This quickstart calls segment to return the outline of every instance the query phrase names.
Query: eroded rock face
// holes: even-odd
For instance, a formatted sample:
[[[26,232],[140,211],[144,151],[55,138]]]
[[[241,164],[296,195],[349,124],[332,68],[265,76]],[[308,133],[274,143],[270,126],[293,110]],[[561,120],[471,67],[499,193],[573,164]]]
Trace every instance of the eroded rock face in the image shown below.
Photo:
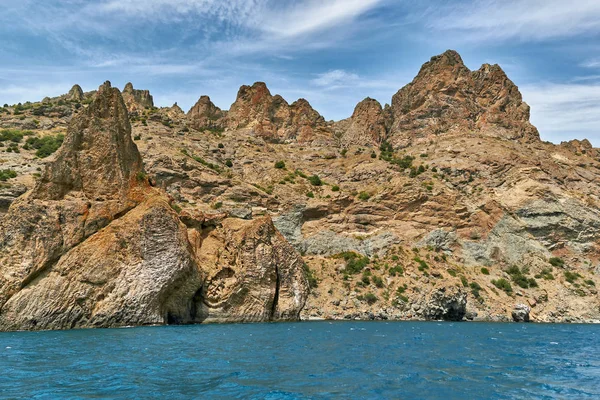
[[[106,82],[99,89],[94,102],[78,117],[73,120],[68,129],[63,145],[56,154],[55,161],[48,166],[32,193],[33,198],[49,200],[61,200],[68,192],[80,192],[91,200],[103,200],[111,198],[123,198],[135,184],[137,174],[142,171],[142,161],[138,150],[131,138],[131,128],[124,102],[118,89],[111,87],[110,82]]]
[[[189,211],[177,215],[166,192],[149,187],[136,145],[132,142],[128,114],[120,92],[108,82],[101,86],[90,106],[72,120],[62,146],[34,189],[14,202],[0,223],[0,330],[31,329],[59,329],[216,321],[264,321],[297,319],[306,299],[308,288],[302,259],[276,230],[270,219],[243,221]]]
[[[227,114],[218,107],[214,105],[208,96],[201,96],[194,106],[188,112],[187,116],[191,126],[199,130],[218,127],[223,127],[224,123],[222,118]]]
[[[528,306],[524,304],[517,304],[512,311],[511,314],[514,322],[529,322],[530,318],[530,314],[531,308]]]
[[[198,269],[189,248],[186,228],[179,220],[165,198],[159,195],[150,197],[136,208],[67,252],[49,269],[42,272],[5,303],[0,314],[0,330],[31,329],[61,329],[193,322],[195,311],[192,300],[196,291],[202,286],[202,273]]]
[[[357,105],[349,121],[349,125],[346,131],[342,135],[341,140],[344,145],[352,144],[361,146],[378,145],[387,139],[387,134],[391,121],[391,115],[388,110],[384,110],[378,101],[370,98],[366,98]]]
[[[152,96],[148,90],[144,90],[134,89],[133,85],[129,81],[126,85],[123,90],[123,94],[122,95],[128,110],[131,113],[138,113],[142,111],[147,108],[152,108],[154,105]]]
[[[300,256],[275,228],[269,216],[249,221],[233,218],[222,220],[222,226],[211,231],[204,238],[195,240],[199,263],[208,275],[197,306],[200,320],[210,322],[297,320],[306,300],[309,290],[304,270],[304,262]]]
[[[57,262],[62,255],[139,203],[140,199],[139,191],[144,183],[136,181],[136,176],[142,169],[142,160],[132,138],[126,110],[120,93],[107,82],[100,89],[95,99],[86,110],[71,121],[63,145],[58,151],[53,162],[47,164],[45,171],[33,190],[16,200],[0,222],[0,288],[0,306],[18,291],[24,288]]]
[[[264,82],[258,82],[250,86],[242,86],[239,91],[236,100],[232,105],[227,116],[227,126],[232,129],[247,127],[252,127],[259,136],[274,140],[286,140],[293,139],[303,142],[311,141],[320,136],[331,136],[322,116],[315,111],[305,99],[300,99],[290,105],[279,95],[272,96]]]
[[[423,316],[427,319],[434,320],[461,321],[466,314],[467,296],[461,289],[454,287],[442,287],[432,292],[423,307]]]
[[[79,102],[83,100],[84,98],[84,93],[81,87],[77,84],[70,89],[70,90],[66,96],[67,100],[71,101],[75,101]]]
[[[393,96],[391,108],[394,120],[391,130],[392,142],[397,145],[405,146],[417,139],[429,140],[440,134],[477,132],[483,135],[508,139],[539,140],[539,133],[529,122],[529,106],[523,102],[519,90],[498,65],[484,65],[477,71],[470,71],[464,64],[458,53],[449,50],[441,55],[433,57],[430,61],[424,64],[417,76],[412,82],[401,89]]]

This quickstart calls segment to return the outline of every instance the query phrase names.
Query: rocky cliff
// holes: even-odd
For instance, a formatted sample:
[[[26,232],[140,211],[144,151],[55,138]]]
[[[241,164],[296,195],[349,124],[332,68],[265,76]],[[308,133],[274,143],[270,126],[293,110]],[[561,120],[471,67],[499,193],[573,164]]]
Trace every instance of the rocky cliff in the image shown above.
[[[232,105],[227,115],[226,125],[231,129],[236,129],[248,127],[253,128],[257,135],[272,140],[295,140],[301,142],[311,142],[322,137],[330,137],[331,133],[322,116],[312,108],[305,99],[300,99],[290,105],[279,95],[272,96],[264,82],[257,82],[250,86],[242,86],[239,91],[236,100]]]
[[[63,143],[32,190],[14,202],[0,222],[0,330],[32,329],[59,329],[171,323],[195,323],[210,318],[221,321],[261,321],[297,319],[308,293],[302,260],[269,221],[254,224],[237,235],[228,233],[238,225],[229,219],[211,228],[212,236],[201,223],[189,228],[182,222],[165,193],[150,186],[137,147],[132,140],[127,108],[119,91],[107,82],[99,88],[91,105],[71,120]],[[220,232],[217,253],[223,247],[232,253],[231,266],[221,266],[221,257],[211,258],[205,246]],[[222,291],[218,283],[222,274],[214,276],[209,273],[222,268],[229,279],[237,282],[227,291]]]
[[[229,111],[220,110],[204,95],[186,116],[179,107],[149,108],[131,115],[117,90],[109,87],[83,94],[83,103],[56,98],[21,109],[11,105],[0,116],[0,126],[20,132],[31,129],[21,140],[6,133],[0,178],[0,327],[34,329],[157,323],[180,323],[306,319],[422,319],[566,322],[600,321],[600,244],[600,151],[583,139],[556,145],[538,140],[537,130],[529,122],[529,111],[517,88],[496,65],[470,72],[456,52],[449,51],[424,64],[414,80],[397,93],[388,107],[369,97],[357,105],[350,119],[328,123],[303,99],[290,104],[260,83],[242,87]],[[64,133],[63,147],[48,158],[35,147],[41,141],[54,143]]]
[[[148,90],[144,90],[134,89],[134,88],[131,82],[128,82],[125,86],[122,93],[123,99],[128,109],[129,113],[138,113],[146,109],[154,107],[153,97]]]

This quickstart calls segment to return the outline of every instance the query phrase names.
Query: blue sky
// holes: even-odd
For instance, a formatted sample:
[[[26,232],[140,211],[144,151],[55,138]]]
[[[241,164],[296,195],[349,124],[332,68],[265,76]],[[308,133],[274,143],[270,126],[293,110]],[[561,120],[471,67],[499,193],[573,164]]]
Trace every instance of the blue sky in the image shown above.
[[[0,0],[0,104],[32,101],[64,93],[76,82],[86,90],[96,89],[105,79],[122,88],[130,80],[136,88],[150,89],[158,106],[170,105],[176,101],[186,110],[203,94],[208,94],[218,106],[227,109],[234,100],[240,85],[265,80],[272,93],[279,93],[290,102],[303,96],[327,119],[341,119],[350,116],[357,102],[368,96],[387,104],[398,89],[413,79],[423,62],[447,49],[457,49],[470,69],[477,69],[483,63],[498,63],[518,86],[532,109],[532,121],[539,129],[543,139],[557,142],[574,138],[588,138],[600,148],[600,1],[596,0],[340,0],[98,0],[94,1],[74,0]]]

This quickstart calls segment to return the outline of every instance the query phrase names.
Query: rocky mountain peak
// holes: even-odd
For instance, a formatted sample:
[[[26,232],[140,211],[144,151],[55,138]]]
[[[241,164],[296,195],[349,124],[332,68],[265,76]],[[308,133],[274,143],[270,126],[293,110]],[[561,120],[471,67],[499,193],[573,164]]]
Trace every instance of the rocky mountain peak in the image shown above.
[[[75,84],[70,90],[67,95],[67,100],[71,101],[75,101],[79,102],[83,100],[84,97],[84,93],[81,87],[77,84]]]
[[[134,89],[133,85],[130,81],[124,87],[122,95],[128,110],[131,113],[138,113],[142,111],[147,108],[152,108],[154,105],[152,96],[148,90],[144,90]]]
[[[250,127],[260,136],[275,140],[287,140],[312,141],[327,130],[324,118],[314,110],[307,100],[299,99],[290,105],[283,97],[277,94],[273,96],[264,82],[257,82],[250,86],[244,85],[239,90],[236,100],[232,105],[227,116],[227,126],[233,129],[245,127]]]
[[[59,200],[71,192],[80,192],[89,199],[100,200],[125,196],[136,181],[136,177],[142,170],[142,160],[139,152],[131,137],[131,129],[127,109],[120,92],[107,81],[100,86],[93,101],[85,110],[73,117],[70,123],[62,146],[57,152],[54,161],[49,163],[33,191],[33,198],[52,200]]]
[[[220,127],[224,124],[221,119],[225,116],[225,113],[211,101],[209,96],[202,95],[193,107],[189,111],[187,116],[191,126],[200,130],[205,128]]]
[[[391,121],[390,114],[388,109],[384,110],[381,105],[377,100],[368,97],[357,104],[351,117],[348,121],[348,127],[342,137],[342,143],[346,145],[351,144],[366,146],[380,143],[387,138],[387,132]]]
[[[405,146],[416,140],[429,140],[436,135],[445,134],[462,134],[471,132],[508,139],[538,140],[539,136],[538,132],[529,122],[529,106],[522,101],[522,97],[517,87],[498,65],[484,64],[479,70],[471,72],[465,65],[457,52],[449,50],[425,63],[413,81],[401,89],[393,96],[391,107],[394,121],[392,125],[391,134],[396,145]]]

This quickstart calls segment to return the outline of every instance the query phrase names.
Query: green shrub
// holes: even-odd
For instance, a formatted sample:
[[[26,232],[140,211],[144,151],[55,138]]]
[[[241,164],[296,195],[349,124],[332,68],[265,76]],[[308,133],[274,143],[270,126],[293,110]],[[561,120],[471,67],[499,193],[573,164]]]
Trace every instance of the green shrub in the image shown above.
[[[564,260],[558,257],[551,257],[548,261],[552,266],[562,268],[564,265]]]
[[[468,287],[468,281],[466,277],[462,275],[460,277],[462,285],[465,287]]]
[[[482,267],[481,269],[481,273],[485,275],[489,275],[490,274],[488,269],[486,267]]]
[[[285,162],[283,161],[277,161],[276,163],[275,161],[274,167],[277,169],[285,169]]]
[[[311,191],[310,191],[306,193],[306,196],[310,198],[314,198],[314,193]]]
[[[375,159],[377,156],[375,152],[376,151],[372,151],[371,156],[371,158]]]
[[[447,272],[450,276],[455,277],[457,276],[457,272],[453,269],[447,269]]]
[[[594,281],[589,279],[584,281],[586,285],[591,286],[596,286]]]
[[[344,252],[338,254],[333,257],[336,258],[341,258],[345,260],[346,266],[344,271],[349,274],[357,274],[361,272],[364,268],[364,267],[370,263],[370,261],[368,257],[360,255],[354,252]]]
[[[358,300],[365,301],[370,305],[371,305],[377,302],[378,300],[377,296],[375,294],[371,293],[366,293],[368,294],[357,296],[357,298]]]
[[[5,170],[0,170],[0,181],[6,181],[9,179],[14,178],[18,175],[17,174],[14,170],[10,169],[3,169]]]
[[[373,282],[377,288],[383,288],[384,284],[382,278],[378,276],[373,276]]]
[[[222,143],[218,143],[218,147],[219,149],[223,149],[224,148],[224,144]]]
[[[322,182],[318,175],[312,175],[312,176],[308,178],[309,182],[314,186],[321,186],[322,184]]]
[[[226,166],[230,168],[233,167],[233,164],[231,160],[229,159],[227,159],[225,163]]]
[[[36,156],[40,158],[44,158],[49,156],[55,152],[62,144],[64,140],[64,135],[60,133],[54,136],[50,135],[42,137],[38,137],[34,136],[27,139],[26,144],[29,148],[37,149]]]
[[[581,277],[581,275],[580,274],[569,271],[565,271],[564,274],[565,280],[570,283],[573,283]]]
[[[137,180],[141,182],[145,182],[147,179],[147,174],[145,172],[141,171],[139,171],[136,176]]]
[[[340,189],[338,185],[333,185],[331,188],[332,191],[336,192],[340,190]]]
[[[532,287],[538,287],[537,283],[534,278],[529,278],[525,275],[529,273],[529,270],[526,268],[518,269],[520,268],[516,266],[512,266],[506,271],[511,277],[512,281],[522,288],[526,289]]]
[[[358,194],[358,198],[363,201],[369,200],[371,196],[370,194],[364,191],[362,191]]]
[[[401,265],[397,265],[394,267],[390,268],[388,272],[391,275],[389,276],[394,276],[398,275],[401,276],[404,274],[404,270],[402,266]]]
[[[215,202],[212,206],[212,208],[217,210],[218,209],[222,208],[223,204],[222,202]]]
[[[504,291],[508,294],[512,294],[512,288],[511,284],[507,280],[503,278],[499,278],[498,280],[492,280],[491,283],[499,289],[503,290]]]
[[[305,275],[308,281],[310,289],[317,288],[318,286],[318,281],[313,271],[309,268],[308,264],[304,263],[304,267]]]
[[[0,130],[0,142],[10,141],[14,143],[20,143],[24,136],[28,136],[33,134],[33,132],[28,130],[8,129]]]
[[[541,273],[535,276],[535,277],[539,279],[542,278],[545,280],[554,280],[554,277],[552,273],[552,268],[546,268],[542,269]]]
[[[412,259],[417,262],[419,265],[418,269],[421,271],[422,271],[429,268],[428,264],[417,256]]]
[[[182,210],[182,208],[174,202],[170,204],[171,208],[179,214]]]
[[[364,271],[361,280],[364,285],[369,285],[371,283],[369,275],[365,273],[367,271]]]
[[[478,299],[482,298],[481,297],[480,292],[482,289],[480,285],[476,282],[471,282],[469,286],[474,297]]]

